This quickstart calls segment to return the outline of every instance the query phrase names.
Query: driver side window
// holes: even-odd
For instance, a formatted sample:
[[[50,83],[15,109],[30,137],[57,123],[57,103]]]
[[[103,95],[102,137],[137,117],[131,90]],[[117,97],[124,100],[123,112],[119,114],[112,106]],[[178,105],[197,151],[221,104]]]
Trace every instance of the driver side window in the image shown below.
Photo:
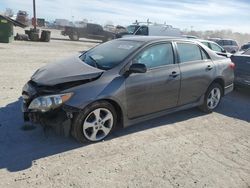
[[[174,56],[172,46],[170,43],[166,43],[164,44],[160,44],[152,46],[148,48],[139,54],[135,59],[136,62],[138,63],[145,64],[148,69],[166,65],[170,64],[174,64]]]

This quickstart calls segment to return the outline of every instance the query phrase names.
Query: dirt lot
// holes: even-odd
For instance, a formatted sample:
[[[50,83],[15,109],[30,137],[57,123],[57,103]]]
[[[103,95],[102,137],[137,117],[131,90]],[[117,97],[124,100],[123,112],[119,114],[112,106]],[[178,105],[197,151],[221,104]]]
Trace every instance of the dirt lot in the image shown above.
[[[45,134],[40,127],[27,131],[21,129],[24,124],[20,107],[21,103],[20,95],[22,87],[36,69],[46,64],[99,44],[93,41],[70,42],[62,38],[58,40],[53,40],[49,43],[15,41],[10,44],[0,44],[0,158],[0,187],[95,187],[217,187],[250,188],[250,93],[243,90],[232,93],[224,98],[216,112],[208,115],[201,113],[198,109],[193,109],[176,113],[160,118],[139,124],[116,132],[107,141],[89,145],[80,145],[71,138],[58,137],[52,132]],[[55,30],[52,37],[59,37]]]

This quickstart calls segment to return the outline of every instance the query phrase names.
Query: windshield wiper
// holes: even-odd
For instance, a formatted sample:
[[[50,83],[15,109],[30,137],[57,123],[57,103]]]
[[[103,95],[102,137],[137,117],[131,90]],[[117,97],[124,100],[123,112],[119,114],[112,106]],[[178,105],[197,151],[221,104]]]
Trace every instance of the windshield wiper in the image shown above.
[[[88,57],[94,62],[96,68],[100,67],[99,66],[97,62],[93,57],[89,55]]]
[[[92,56],[88,56],[94,63],[95,67],[102,70],[107,70],[107,69],[99,64]]]

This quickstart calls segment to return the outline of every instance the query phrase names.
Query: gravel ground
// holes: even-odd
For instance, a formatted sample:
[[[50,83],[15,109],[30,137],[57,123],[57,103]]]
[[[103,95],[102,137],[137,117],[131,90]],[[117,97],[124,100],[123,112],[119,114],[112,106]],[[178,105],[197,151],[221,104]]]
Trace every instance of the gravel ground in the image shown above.
[[[45,134],[39,126],[34,129],[23,131],[24,124],[20,107],[21,103],[20,96],[22,87],[36,69],[46,64],[66,57],[97,45],[97,41],[85,40],[78,42],[70,42],[64,37],[59,37],[59,31],[53,31],[51,43],[15,41],[10,44],[0,44],[0,158],[0,187],[82,187],[210,187],[221,187],[250,188],[250,92],[243,90],[235,91],[224,98],[216,112],[206,115],[195,109],[179,112],[160,118],[142,123],[116,132],[107,140],[95,144],[83,145],[78,144],[71,138],[60,137],[51,131]]]

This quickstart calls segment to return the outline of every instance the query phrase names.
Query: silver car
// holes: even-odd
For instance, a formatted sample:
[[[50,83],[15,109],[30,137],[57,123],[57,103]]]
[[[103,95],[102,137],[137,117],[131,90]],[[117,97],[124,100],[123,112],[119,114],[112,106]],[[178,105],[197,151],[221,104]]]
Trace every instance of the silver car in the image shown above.
[[[213,51],[218,55],[220,55],[228,58],[231,57],[232,54],[228,52],[222,47],[215,42],[207,40],[199,39],[196,40],[200,42],[209,48]]]
[[[88,141],[93,142],[99,141],[105,138],[119,125],[125,127],[143,121],[165,115],[169,113],[194,107],[198,107],[205,112],[210,113],[220,104],[221,97],[233,90],[234,70],[234,65],[229,58],[219,56],[204,45],[196,41],[182,39],[155,37],[134,37],[114,40],[97,46],[83,53],[79,56],[75,56],[64,61],[48,65],[37,70],[31,78],[31,80],[24,86],[22,90],[24,119],[28,121],[38,122],[44,126],[54,126],[62,128],[62,132],[71,133],[80,142]]]

